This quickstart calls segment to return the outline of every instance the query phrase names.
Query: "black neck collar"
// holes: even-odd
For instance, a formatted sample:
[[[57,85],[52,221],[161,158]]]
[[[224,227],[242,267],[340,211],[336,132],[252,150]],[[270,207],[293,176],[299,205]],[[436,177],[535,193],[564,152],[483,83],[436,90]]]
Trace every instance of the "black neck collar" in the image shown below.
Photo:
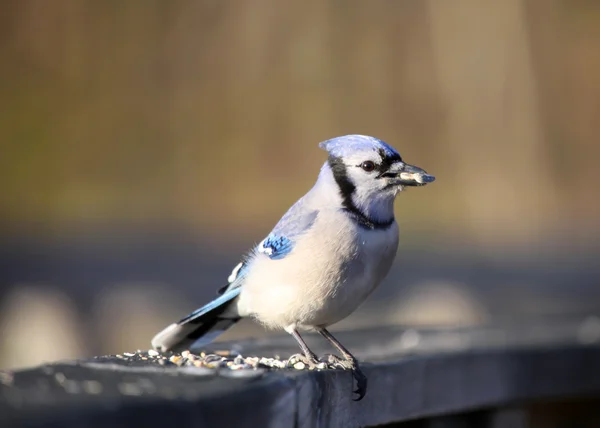
[[[328,162],[333,174],[335,180],[339,188],[342,199],[343,210],[356,222],[359,227],[371,230],[383,230],[388,229],[394,222],[393,216],[390,220],[384,222],[376,220],[368,216],[357,207],[354,203],[352,196],[356,188],[347,175],[347,168],[340,158],[330,156]]]

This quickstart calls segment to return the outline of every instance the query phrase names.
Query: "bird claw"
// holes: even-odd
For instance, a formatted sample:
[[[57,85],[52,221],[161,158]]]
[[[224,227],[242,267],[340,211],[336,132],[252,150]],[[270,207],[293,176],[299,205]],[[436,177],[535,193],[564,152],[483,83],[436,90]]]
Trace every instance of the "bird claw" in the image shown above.
[[[332,354],[327,354],[319,360],[328,364],[332,368],[337,369],[348,370],[352,372],[353,377],[357,384],[357,388],[353,392],[359,396],[352,400],[359,401],[365,396],[367,388],[367,378],[360,368],[357,361],[353,358],[345,359]]]
[[[353,391],[355,394],[359,394],[357,398],[353,398],[353,401],[359,401],[365,396],[367,388],[367,378],[357,364],[352,371],[353,376],[357,383],[357,389]]]
[[[341,369],[345,370],[349,369],[347,362],[348,361],[336,355],[332,354],[325,354],[324,357],[320,358],[320,362],[326,363],[328,367],[336,369]]]
[[[316,357],[317,356],[307,356],[303,354],[300,353],[290,356],[287,362],[288,365],[292,365],[298,362],[302,362],[303,363],[310,368],[314,368],[319,362]]]

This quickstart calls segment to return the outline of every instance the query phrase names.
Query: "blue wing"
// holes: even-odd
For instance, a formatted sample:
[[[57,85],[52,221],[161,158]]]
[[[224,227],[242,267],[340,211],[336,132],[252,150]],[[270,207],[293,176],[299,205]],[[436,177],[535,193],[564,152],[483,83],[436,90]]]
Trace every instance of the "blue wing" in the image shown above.
[[[277,223],[270,235],[283,236],[291,240],[311,228],[318,214],[318,210],[311,209],[306,206],[305,197],[303,197],[296,202]]]
[[[217,295],[222,295],[228,291],[233,290],[240,287],[248,267],[250,259],[250,255],[246,254],[243,258],[241,262],[234,268],[228,278],[228,283],[217,291]]]
[[[282,259],[292,251],[298,237],[312,227],[319,211],[306,209],[304,198],[299,199],[280,220],[269,235],[258,245],[257,251],[268,255],[271,259],[276,260]]]
[[[264,240],[260,243],[257,249],[258,252],[264,253],[274,260],[281,259],[291,252],[294,246],[295,242],[291,239],[285,236],[274,234],[272,233]]]
[[[242,285],[244,277],[251,265],[253,256],[255,252],[264,253],[274,260],[282,259],[292,251],[298,237],[312,226],[318,214],[318,211],[306,209],[304,202],[304,198],[300,198],[288,211],[280,220],[276,225],[271,233],[256,247],[254,252],[247,254],[237,266],[233,270],[228,278],[228,284],[218,290],[218,294],[222,295],[227,292],[238,288]]]

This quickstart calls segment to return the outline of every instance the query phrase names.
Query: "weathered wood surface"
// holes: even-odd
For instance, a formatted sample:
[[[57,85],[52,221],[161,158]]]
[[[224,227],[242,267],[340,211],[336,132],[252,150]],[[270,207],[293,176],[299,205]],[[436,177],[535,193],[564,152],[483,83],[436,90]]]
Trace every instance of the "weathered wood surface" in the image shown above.
[[[150,359],[105,357],[79,361],[57,363],[16,372],[0,371],[0,426],[112,427],[149,426],[181,424],[185,426],[286,427],[340,427],[369,426],[547,399],[577,397],[600,397],[600,336],[592,319],[547,323],[525,324],[491,328],[437,331],[417,331],[389,328],[340,333],[339,338],[365,360],[364,369],[369,379],[368,395],[360,402],[352,402],[350,374],[342,371],[250,370],[211,369],[160,365]],[[269,340],[239,342],[225,345],[245,355],[286,356],[297,351],[288,337]],[[319,352],[329,352],[314,338],[309,338]]]

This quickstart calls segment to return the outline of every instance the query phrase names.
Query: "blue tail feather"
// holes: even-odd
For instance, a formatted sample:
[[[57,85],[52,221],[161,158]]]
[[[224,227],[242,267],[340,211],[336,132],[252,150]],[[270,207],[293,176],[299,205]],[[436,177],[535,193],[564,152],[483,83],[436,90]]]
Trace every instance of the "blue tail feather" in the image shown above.
[[[240,292],[239,287],[226,292],[222,295],[180,320],[179,322],[172,324],[156,335],[152,340],[152,345],[155,349],[163,351],[182,351],[189,348],[193,344],[200,346],[209,343],[226,330],[235,324],[241,318],[237,315],[237,311],[232,304],[237,298]]]

